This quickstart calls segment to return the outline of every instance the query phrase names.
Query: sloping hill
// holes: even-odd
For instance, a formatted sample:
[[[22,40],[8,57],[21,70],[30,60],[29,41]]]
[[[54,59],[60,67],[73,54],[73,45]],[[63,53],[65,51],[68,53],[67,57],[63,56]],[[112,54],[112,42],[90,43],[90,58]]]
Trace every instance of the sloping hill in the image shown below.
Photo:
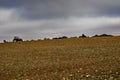
[[[76,38],[64,39],[50,40],[36,41],[24,42],[12,43],[8,43],[0,44],[0,79],[3,80],[52,80],[101,80],[113,80],[120,79],[120,37],[97,37],[92,38]]]

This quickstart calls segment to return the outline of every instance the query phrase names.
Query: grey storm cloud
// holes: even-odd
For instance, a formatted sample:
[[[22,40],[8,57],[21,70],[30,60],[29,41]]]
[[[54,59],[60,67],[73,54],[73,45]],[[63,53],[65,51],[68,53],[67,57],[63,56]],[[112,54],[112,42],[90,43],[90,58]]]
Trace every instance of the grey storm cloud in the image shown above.
[[[28,18],[56,18],[61,17],[78,16],[119,16],[120,14],[120,9],[119,11],[120,4],[120,0],[0,0],[0,5],[2,5],[4,7],[10,6],[11,7],[17,6],[21,8],[21,7],[25,9],[24,10],[21,15]]]
[[[6,39],[10,39],[12,36],[16,35],[24,37],[26,39],[42,38],[47,37],[64,36],[62,35],[71,36],[78,36],[83,33],[90,35],[96,34],[99,33],[106,33],[119,34],[120,28],[120,9],[119,11],[120,5],[120,0],[0,0],[0,40]]]
[[[111,0],[45,0],[43,1],[39,0],[39,1],[37,0],[36,3],[30,4],[32,3],[24,4],[25,6],[26,4],[25,9],[26,7],[26,11],[27,12],[23,13],[23,15],[28,17],[28,19],[31,15],[34,18],[38,18],[36,17],[43,18],[61,18],[61,17],[65,18],[71,16],[119,16],[120,14],[119,8],[120,6],[120,1],[118,0],[113,0],[115,1]]]

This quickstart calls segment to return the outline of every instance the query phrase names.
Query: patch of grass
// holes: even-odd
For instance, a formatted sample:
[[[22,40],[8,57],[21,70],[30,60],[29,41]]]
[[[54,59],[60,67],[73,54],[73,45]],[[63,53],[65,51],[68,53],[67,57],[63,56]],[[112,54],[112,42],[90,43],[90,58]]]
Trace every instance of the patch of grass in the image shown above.
[[[14,43],[8,43],[0,44],[0,79],[3,80],[119,80],[120,78],[120,37],[97,37],[92,38],[81,38],[61,39],[54,40],[36,41],[26,42]]]

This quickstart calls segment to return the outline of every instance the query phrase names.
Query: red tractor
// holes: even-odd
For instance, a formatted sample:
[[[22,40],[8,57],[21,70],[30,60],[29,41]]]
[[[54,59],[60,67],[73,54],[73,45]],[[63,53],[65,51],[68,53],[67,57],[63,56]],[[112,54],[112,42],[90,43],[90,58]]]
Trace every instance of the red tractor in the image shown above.
[[[19,36],[15,36],[13,40],[13,42],[19,42],[23,41],[23,39],[18,37]]]

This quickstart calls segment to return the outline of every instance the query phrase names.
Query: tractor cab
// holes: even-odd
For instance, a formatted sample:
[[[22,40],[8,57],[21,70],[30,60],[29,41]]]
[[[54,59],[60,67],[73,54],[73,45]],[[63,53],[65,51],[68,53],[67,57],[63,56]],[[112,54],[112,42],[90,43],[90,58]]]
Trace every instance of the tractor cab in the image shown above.
[[[13,42],[16,42],[23,41],[23,39],[17,36],[14,36]]]

